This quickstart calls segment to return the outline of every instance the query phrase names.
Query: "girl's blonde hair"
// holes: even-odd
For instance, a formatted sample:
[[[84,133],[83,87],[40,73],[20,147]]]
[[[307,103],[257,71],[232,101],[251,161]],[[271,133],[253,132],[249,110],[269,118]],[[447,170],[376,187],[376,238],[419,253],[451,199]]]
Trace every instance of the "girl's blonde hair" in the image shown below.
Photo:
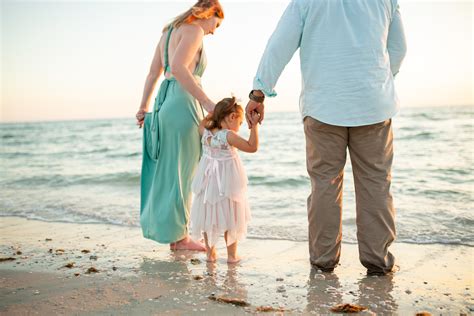
[[[167,31],[171,27],[176,28],[183,24],[187,24],[191,23],[196,20],[201,19],[207,19],[215,16],[221,19],[224,19],[224,13],[221,5],[218,0],[199,0],[195,5],[185,12],[178,16],[170,23],[164,27],[163,32]]]
[[[206,129],[211,130],[216,128],[221,129],[222,127],[221,123],[227,116],[233,113],[237,113],[238,117],[243,117],[244,113],[242,106],[236,103],[236,97],[232,97],[230,98],[225,98],[218,102],[215,107],[214,111],[211,116],[206,117],[204,125]]]

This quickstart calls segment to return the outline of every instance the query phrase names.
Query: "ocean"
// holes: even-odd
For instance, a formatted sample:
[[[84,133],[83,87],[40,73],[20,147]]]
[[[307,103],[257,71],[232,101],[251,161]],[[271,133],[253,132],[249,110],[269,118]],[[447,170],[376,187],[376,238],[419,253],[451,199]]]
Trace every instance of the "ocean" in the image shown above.
[[[143,130],[137,129],[133,116],[129,119],[116,119],[22,123],[0,123],[0,216],[14,216],[46,221],[88,224],[102,223],[125,226],[139,226],[140,174]],[[397,242],[421,244],[435,243],[474,246],[473,178],[473,107],[404,108],[393,120],[395,156],[392,172],[392,190],[396,211]],[[260,129],[260,150],[254,154],[240,153],[249,178],[249,195],[252,217],[248,238],[307,241],[307,222],[306,201],[310,191],[310,183],[305,164],[305,141],[300,114],[296,112],[285,113],[267,113]],[[344,178],[343,243],[356,243],[355,199],[349,154]],[[241,135],[246,136],[249,132],[243,124]]]

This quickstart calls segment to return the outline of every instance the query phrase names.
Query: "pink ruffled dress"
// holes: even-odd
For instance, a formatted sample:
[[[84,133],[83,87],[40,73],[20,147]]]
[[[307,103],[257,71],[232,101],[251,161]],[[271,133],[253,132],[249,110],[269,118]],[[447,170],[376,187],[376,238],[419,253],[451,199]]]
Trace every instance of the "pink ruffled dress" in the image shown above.
[[[191,235],[194,239],[202,239],[202,233],[207,233],[209,245],[214,246],[222,234],[227,231],[227,246],[245,238],[247,231],[247,224],[250,219],[250,211],[247,196],[247,176],[236,148],[228,144],[227,137],[228,129],[219,130],[214,134],[205,128],[201,141],[203,149],[203,154],[199,163],[192,185],[192,190],[194,194],[194,198],[191,210],[191,219],[190,223]]]

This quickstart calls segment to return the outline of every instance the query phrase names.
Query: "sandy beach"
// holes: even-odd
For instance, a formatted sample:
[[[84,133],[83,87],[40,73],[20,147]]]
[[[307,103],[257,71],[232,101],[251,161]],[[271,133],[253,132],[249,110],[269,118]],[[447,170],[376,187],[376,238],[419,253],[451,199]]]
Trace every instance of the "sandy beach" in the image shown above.
[[[171,252],[168,247],[142,238],[140,229],[109,225],[54,223],[3,216],[0,221],[1,241],[0,284],[0,313],[6,315],[49,314],[207,314],[211,315],[261,313],[262,306],[274,308],[270,313],[299,314],[329,314],[331,307],[343,303],[357,304],[368,308],[362,314],[387,314],[412,315],[424,311],[436,315],[450,315],[471,314],[474,310],[473,289],[473,248],[467,246],[394,244],[392,248],[400,270],[391,276],[377,277],[365,275],[365,270],[358,260],[357,245],[343,244],[341,263],[332,274],[322,273],[311,269],[308,259],[306,242],[249,239],[240,244],[240,252],[244,259],[239,265],[227,265],[224,244],[220,244],[218,251],[220,257],[216,264],[207,264],[203,253],[183,251]],[[219,302],[220,298],[236,300],[234,304]]]

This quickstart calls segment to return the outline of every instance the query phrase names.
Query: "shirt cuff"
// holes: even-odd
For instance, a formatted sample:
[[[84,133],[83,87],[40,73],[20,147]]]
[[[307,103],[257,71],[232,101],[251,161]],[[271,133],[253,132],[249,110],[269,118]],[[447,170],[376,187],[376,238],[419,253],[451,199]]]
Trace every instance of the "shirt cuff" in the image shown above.
[[[254,80],[253,85],[253,89],[262,91],[267,97],[273,97],[277,96],[277,94],[275,90],[266,88],[262,81],[257,77],[255,77]]]

